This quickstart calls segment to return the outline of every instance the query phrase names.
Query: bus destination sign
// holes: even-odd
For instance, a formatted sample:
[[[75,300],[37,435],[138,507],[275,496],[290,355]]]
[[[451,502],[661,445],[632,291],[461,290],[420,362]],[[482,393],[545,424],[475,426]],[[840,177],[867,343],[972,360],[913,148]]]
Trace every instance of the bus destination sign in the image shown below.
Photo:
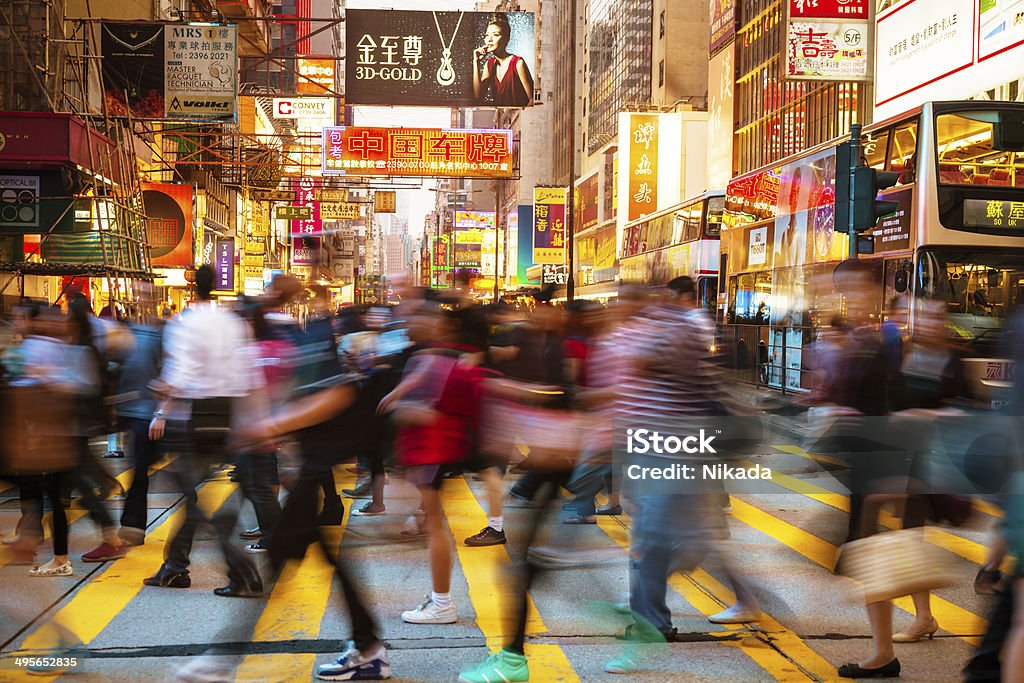
[[[964,228],[1024,228],[1024,201],[985,200],[981,199],[964,199]]]

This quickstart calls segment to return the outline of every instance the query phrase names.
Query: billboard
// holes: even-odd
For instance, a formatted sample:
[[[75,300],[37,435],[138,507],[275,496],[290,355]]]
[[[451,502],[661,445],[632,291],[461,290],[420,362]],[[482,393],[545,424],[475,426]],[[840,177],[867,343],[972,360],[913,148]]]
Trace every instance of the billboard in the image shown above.
[[[533,234],[533,264],[561,264],[565,262],[566,227],[565,222],[567,192],[565,188],[555,187],[534,187]]]
[[[785,62],[786,78],[792,80],[845,81],[867,80],[871,78],[869,59],[870,24],[867,20],[868,14],[867,0],[786,0],[787,9]]]
[[[273,98],[273,114],[275,119],[299,119],[304,120],[308,119],[326,121],[330,124],[334,123],[335,116],[334,107],[334,99],[327,97],[297,97],[293,98]]]
[[[208,121],[234,121],[236,116],[237,28],[233,25],[102,22],[101,27],[102,74],[108,111],[115,116],[131,115],[136,118]]]
[[[709,54],[713,54],[728,43],[735,35],[735,17],[736,0],[711,0],[710,7],[710,25]]]
[[[193,265],[193,185],[162,183],[149,183],[141,186],[147,222],[146,238],[151,248],[151,265],[162,267],[189,267]]]
[[[332,57],[298,57],[297,62],[297,91],[299,95],[317,95],[322,96],[335,94],[336,80],[336,60]]]
[[[711,58],[709,64],[708,129],[708,150],[715,150],[707,155],[707,187],[716,188],[725,187],[733,176],[734,96],[735,45],[730,45]]]
[[[491,267],[493,272],[495,212],[456,211],[454,221],[455,232],[454,267],[461,268],[483,269],[485,242],[489,242],[492,260]]]
[[[534,14],[525,12],[497,12],[374,10],[349,9],[346,13],[346,43],[348,47],[345,82],[347,103],[365,105],[400,105],[454,107],[529,107],[534,99],[534,79],[538,71],[535,51]]]
[[[658,135],[660,118],[658,114],[630,114],[629,119],[629,160],[627,221],[632,221],[655,211],[658,205],[658,154],[659,140]]]
[[[386,176],[511,178],[513,173],[513,132],[506,129],[481,130],[461,129],[351,127],[324,127],[323,132],[323,173],[331,174]]]
[[[944,0],[941,7],[922,0],[906,0],[876,16],[875,63],[875,119],[885,118],[902,113],[927,101],[966,99],[1005,83],[1019,73],[1021,61],[1024,57],[1024,13],[1013,4],[986,0]]]
[[[213,266],[215,273],[215,291],[235,292],[235,261],[234,238],[224,237],[216,237],[214,241]]]
[[[309,266],[316,265],[319,261],[321,245],[321,237],[292,235],[291,241],[292,243],[291,264],[294,266]]]
[[[596,169],[591,175],[576,183],[575,195],[575,207],[576,213],[574,214],[575,232],[585,230],[597,224],[598,220],[598,173]]]

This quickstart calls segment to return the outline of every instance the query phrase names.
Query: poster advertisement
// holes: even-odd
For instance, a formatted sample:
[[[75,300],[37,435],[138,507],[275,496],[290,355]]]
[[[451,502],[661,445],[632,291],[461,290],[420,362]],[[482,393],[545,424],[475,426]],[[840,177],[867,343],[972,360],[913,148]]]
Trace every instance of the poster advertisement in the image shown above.
[[[538,66],[535,51],[534,14],[525,12],[494,12],[381,10],[348,9],[346,13],[346,41],[349,57],[346,61],[346,99],[348,104],[460,107],[529,107],[533,102]]]
[[[332,57],[298,57],[297,62],[298,77],[297,82],[297,94],[304,95],[336,96],[336,60]],[[343,103],[339,102],[339,106]]]
[[[143,201],[147,218],[147,239],[151,247],[151,265],[158,267],[190,267],[193,263],[192,243],[193,239],[193,185],[162,183],[143,183],[142,188]]]
[[[710,28],[709,53],[713,54],[728,43],[735,35],[735,18],[736,0],[710,0]]]
[[[576,190],[576,205],[575,231],[578,232],[589,229],[598,223],[598,173],[596,169],[591,175],[577,183]]]
[[[319,261],[321,245],[321,238],[318,236],[305,236],[293,235],[291,239],[292,241],[292,249],[291,262],[293,266],[309,266],[316,265]]]
[[[865,80],[870,79],[868,42],[869,38],[869,24],[865,22],[839,22],[819,20],[791,20],[787,25],[786,66],[787,78],[793,80],[811,80],[844,81]]]
[[[206,121],[234,121],[236,116],[237,68],[237,28],[231,25],[102,22],[101,27],[101,46],[105,95],[109,111],[116,116],[130,115],[137,118]]]
[[[534,192],[533,231],[533,264],[561,264],[565,262],[565,219],[567,192],[565,188],[549,187],[535,187]]]
[[[980,0],[978,28],[978,60],[984,60],[999,53],[1024,44],[1024,4],[1012,1]]]
[[[361,127],[323,127],[323,150],[322,169],[325,174],[413,177],[456,177],[511,178],[514,170],[513,132],[506,129],[449,129]]]

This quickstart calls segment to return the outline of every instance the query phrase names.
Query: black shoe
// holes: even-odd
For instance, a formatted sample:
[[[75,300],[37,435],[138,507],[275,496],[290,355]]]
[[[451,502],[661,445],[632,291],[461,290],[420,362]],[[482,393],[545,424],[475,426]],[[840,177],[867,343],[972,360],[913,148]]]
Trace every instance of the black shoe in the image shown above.
[[[318,516],[316,522],[318,526],[336,526],[342,524],[344,513],[344,507],[338,507],[330,506],[326,507]]]
[[[987,566],[982,566],[979,570],[974,581],[974,589],[976,594],[981,595],[994,595],[998,584],[1002,581],[1002,572],[998,569],[991,569]]]
[[[368,498],[371,494],[371,484],[370,480],[367,480],[352,489],[343,489],[342,494],[351,498]]]
[[[112,451],[108,451],[104,456],[104,458],[124,458],[125,456],[124,452],[119,450]]]
[[[188,572],[178,572],[161,567],[161,569],[153,576],[144,580],[143,583],[148,586],[176,588],[189,588],[191,585],[191,580]]]
[[[894,659],[883,667],[871,668],[862,668],[859,664],[853,663],[843,665],[837,669],[839,677],[856,679],[867,678],[894,678],[900,675],[901,667],[898,659]]]
[[[257,539],[262,538],[264,534],[260,528],[256,526],[256,528],[245,530],[239,533],[239,537],[243,539]]]
[[[489,526],[487,526],[477,534],[466,538],[464,542],[466,546],[479,547],[497,545],[506,543],[506,537],[503,531],[498,531]]]
[[[254,598],[262,597],[263,591],[262,587],[255,588],[229,583],[229,585],[224,587],[218,588],[213,591],[215,595],[223,597]]]
[[[608,515],[615,516],[622,515],[622,509],[621,505],[616,505],[597,509],[595,514],[600,515]]]

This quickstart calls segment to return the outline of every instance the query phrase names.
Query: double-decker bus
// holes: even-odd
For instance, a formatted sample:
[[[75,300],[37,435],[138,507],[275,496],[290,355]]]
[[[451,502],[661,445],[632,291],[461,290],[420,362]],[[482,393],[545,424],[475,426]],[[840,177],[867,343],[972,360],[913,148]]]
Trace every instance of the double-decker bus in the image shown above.
[[[695,281],[701,301],[710,308],[714,306],[718,289],[719,243],[725,200],[724,192],[710,192],[629,223],[624,228],[619,271],[620,280],[649,286],[660,286],[679,276],[688,275]]]
[[[877,283],[874,293],[876,314],[898,322],[906,333],[913,333],[919,296],[946,300],[951,338],[962,347],[973,392],[980,399],[995,405],[1012,379],[1013,366],[998,354],[1005,323],[1024,291],[1024,104],[988,101],[931,102],[901,116],[865,127],[861,140],[862,160],[870,166],[900,173],[898,183],[878,196],[898,203],[897,212],[881,219],[868,234],[873,240],[873,253],[859,256],[876,267]],[[778,388],[800,390],[810,386],[804,355],[807,345],[843,306],[830,277],[837,263],[848,256],[848,235],[833,232],[837,139],[733,180],[728,184],[722,239],[722,279],[718,310],[726,342],[731,338],[741,367],[758,368],[757,377]]]

